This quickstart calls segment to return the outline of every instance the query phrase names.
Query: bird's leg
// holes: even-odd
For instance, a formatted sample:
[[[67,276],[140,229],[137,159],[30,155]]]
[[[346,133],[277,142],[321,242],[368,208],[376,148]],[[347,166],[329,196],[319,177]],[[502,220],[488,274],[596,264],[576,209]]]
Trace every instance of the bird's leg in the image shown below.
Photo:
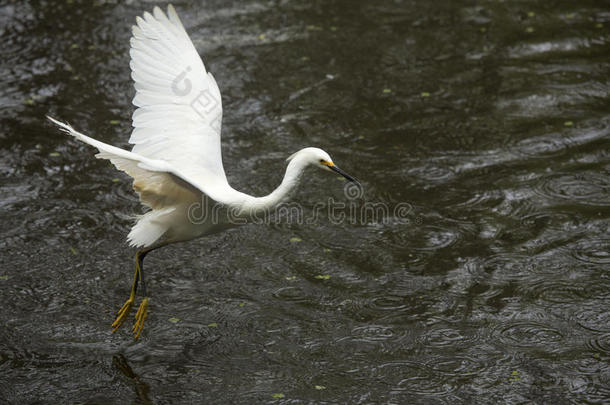
[[[114,333],[122,325],[131,311],[135,302],[135,298],[139,283],[141,283],[143,295],[144,297],[135,316],[136,320],[133,329],[132,329],[136,339],[139,337],[143,329],[143,325],[148,313],[148,306],[149,300],[144,279],[143,270],[143,262],[146,255],[152,251],[168,244],[165,242],[136,252],[136,269],[134,274],[134,278],[129,299],[125,302],[123,306],[119,311],[116,319],[112,325]]]
[[[136,321],[131,331],[135,334],[135,340],[139,337],[143,329],[144,322],[147,316],[148,310],[148,304],[149,300],[146,288],[143,272],[143,261],[146,255],[151,251],[161,246],[156,246],[147,250],[140,251],[136,256],[136,265],[138,269],[139,280],[142,285],[142,292],[144,297],[135,316]]]
[[[112,332],[116,332],[121,326],[131,311],[131,310],[136,299],[136,293],[138,290],[138,283],[142,283],[142,290],[144,297],[136,315],[136,322],[133,328],[133,333],[135,333],[135,338],[140,337],[144,323],[148,314],[148,295],[146,291],[146,284],[144,281],[144,257],[152,251],[168,244],[168,241],[145,249],[139,250],[136,253],[136,270],[133,276],[133,282],[131,285],[131,292],[128,299],[120,310],[115,321],[111,324],[113,328]]]
[[[144,251],[143,250],[136,253],[136,267],[133,281],[129,298],[118,312],[116,320],[112,323],[113,332],[116,332],[118,329],[124,322],[131,311],[134,304],[136,294],[138,286],[138,282],[140,278],[141,270],[141,262],[139,258]]]

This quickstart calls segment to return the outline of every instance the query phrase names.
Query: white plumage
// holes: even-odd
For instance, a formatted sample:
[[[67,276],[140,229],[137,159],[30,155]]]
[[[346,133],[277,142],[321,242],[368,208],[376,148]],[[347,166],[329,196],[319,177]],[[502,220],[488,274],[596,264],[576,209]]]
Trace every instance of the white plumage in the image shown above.
[[[133,130],[129,142],[135,145],[130,152],[96,140],[75,130],[69,125],[47,117],[64,131],[99,150],[97,158],[106,159],[133,178],[133,186],[142,203],[151,210],[141,216],[128,235],[129,244],[136,247],[144,247],[136,253],[136,271],[130,297],[121,309],[113,326],[116,331],[132,308],[139,279],[145,292],[142,266],[144,257],[148,252],[167,244],[191,239],[241,224],[253,214],[272,209],[285,199],[296,185],[305,167],[311,165],[337,172],[351,181],[356,181],[337,167],[326,152],[317,148],[305,148],[291,156],[281,185],[265,197],[254,197],[235,190],[228,184],[222,162],[220,137],[222,113],[221,95],[214,77],[207,71],[171,4],[166,15],[158,7],[137,20],[131,40],[131,69],[136,91],[133,103],[137,108],[133,115]],[[198,221],[188,215],[196,203],[200,209],[220,208],[233,214],[229,216],[201,214]],[[134,332],[138,338],[147,315],[148,297],[144,297],[136,318]]]

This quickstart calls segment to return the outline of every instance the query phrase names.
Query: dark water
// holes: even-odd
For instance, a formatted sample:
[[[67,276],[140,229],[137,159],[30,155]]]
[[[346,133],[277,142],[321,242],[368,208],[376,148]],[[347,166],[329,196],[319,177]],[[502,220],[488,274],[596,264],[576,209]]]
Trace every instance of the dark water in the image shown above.
[[[142,339],[134,343],[127,327],[112,336],[109,325],[128,294],[135,254],[124,242],[133,214],[141,212],[128,179],[105,162],[94,159],[92,148],[67,138],[43,120],[46,113],[70,121],[76,128],[109,143],[128,148],[133,91],[128,64],[130,28],[136,16],[153,7],[148,1],[3,1],[1,8],[2,31],[0,165],[0,248],[0,403],[386,403],[607,403],[610,397],[610,198],[609,5],[602,1],[463,1],[175,2],[180,16],[224,94],[223,155],[230,181],[236,188],[262,196],[281,181],[285,157],[304,146],[318,145],[365,185],[365,196],[349,200],[337,178],[314,170],[296,197],[310,217],[317,202],[344,201],[358,209],[374,202],[388,210],[363,220],[337,220],[324,211],[311,222],[251,226],[158,251],[146,258],[152,309]]]

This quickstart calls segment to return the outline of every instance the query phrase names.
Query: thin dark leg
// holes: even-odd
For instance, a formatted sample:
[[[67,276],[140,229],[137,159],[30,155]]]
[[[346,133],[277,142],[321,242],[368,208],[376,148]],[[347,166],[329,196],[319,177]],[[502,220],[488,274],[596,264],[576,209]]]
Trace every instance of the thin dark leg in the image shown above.
[[[137,314],[136,315],[136,324],[134,327],[134,333],[136,333],[136,339],[140,334],[143,327],[143,323],[146,317],[147,313],[148,300],[147,291],[144,279],[143,270],[143,262],[146,255],[152,251],[166,245],[168,243],[162,243],[146,249],[143,249],[136,252],[136,268],[129,299],[125,303],[118,313],[117,318],[112,325],[114,332],[124,323],[134,304],[138,286],[141,282],[142,288],[142,292],[144,297]]]
[[[143,298],[139,308],[135,316],[136,320],[132,330],[135,335],[135,340],[139,337],[143,329],[144,322],[147,317],[149,298],[147,293],[143,271],[143,262],[146,255],[150,252],[167,244],[167,242],[139,251],[136,255],[136,260],[137,274],[142,286]]]
[[[136,253],[136,258],[137,264],[136,264],[138,271],[138,276],[135,282],[135,290],[137,290],[138,278],[142,285],[142,292],[144,297],[148,297],[143,271],[143,265],[144,259],[148,253],[152,251],[162,247],[168,243],[164,243],[145,249],[141,250]]]

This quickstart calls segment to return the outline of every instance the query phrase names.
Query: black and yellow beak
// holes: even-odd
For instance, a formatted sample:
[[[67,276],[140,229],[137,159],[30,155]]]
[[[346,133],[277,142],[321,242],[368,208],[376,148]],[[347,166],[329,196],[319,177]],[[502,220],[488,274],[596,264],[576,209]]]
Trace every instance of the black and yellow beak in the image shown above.
[[[323,161],[322,164],[326,166],[330,169],[341,175],[347,179],[349,181],[357,184],[360,185],[360,183],[353,177],[349,175],[333,163],[334,162]]]

